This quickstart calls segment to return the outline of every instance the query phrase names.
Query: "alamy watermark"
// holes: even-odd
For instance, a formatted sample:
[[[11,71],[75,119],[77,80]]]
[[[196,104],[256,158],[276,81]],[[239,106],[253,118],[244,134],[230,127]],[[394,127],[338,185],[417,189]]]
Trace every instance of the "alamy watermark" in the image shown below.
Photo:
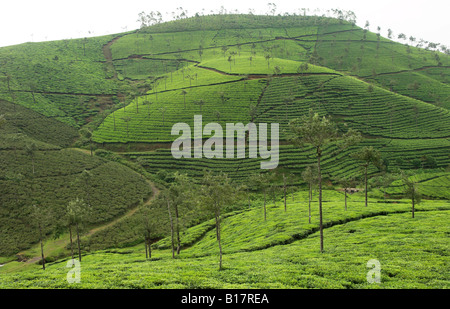
[[[248,158],[258,158],[258,154],[263,159],[268,159],[260,162],[261,169],[273,169],[277,167],[279,162],[279,123],[271,123],[270,132],[270,149],[268,146],[268,123],[249,123],[245,125],[242,123],[226,123],[225,131],[219,123],[207,123],[203,128],[202,115],[194,115],[193,142],[191,127],[186,123],[178,123],[174,124],[171,131],[171,135],[181,135],[172,143],[171,152],[174,158],[224,158],[224,138],[225,140],[225,158],[246,158],[246,135],[248,140]],[[208,135],[209,137],[203,144],[203,138]]]
[[[74,259],[71,259],[67,261],[66,268],[70,268],[70,270],[68,271],[66,279],[69,284],[78,283],[82,282],[81,281],[81,264],[78,260]]]
[[[372,284],[373,283],[381,283],[381,265],[379,261],[375,259],[372,259],[367,262],[367,268],[371,268],[368,272],[366,278],[368,283]]]

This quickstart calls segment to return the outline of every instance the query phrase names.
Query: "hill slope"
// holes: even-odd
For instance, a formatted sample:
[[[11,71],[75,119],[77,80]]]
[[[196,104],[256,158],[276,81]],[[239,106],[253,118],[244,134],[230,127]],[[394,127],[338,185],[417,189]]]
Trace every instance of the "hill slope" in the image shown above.
[[[443,168],[450,164],[449,55],[437,51],[402,45],[342,20],[318,17],[290,16],[221,15],[185,19],[157,25],[135,31],[95,38],[24,44],[0,48],[0,115],[4,114],[7,122],[1,129],[0,143],[1,227],[8,236],[0,249],[0,255],[13,255],[37,242],[27,217],[28,207],[34,200],[49,208],[56,217],[61,218],[64,207],[70,199],[87,194],[75,181],[84,170],[91,170],[94,213],[87,224],[91,227],[110,222],[147,197],[152,190],[141,176],[116,162],[111,162],[99,156],[92,157],[68,147],[88,147],[86,139],[77,139],[80,128],[92,129],[95,147],[118,151],[117,157],[136,161],[152,174],[180,171],[199,177],[204,168],[226,172],[234,179],[243,182],[253,173],[260,171],[258,159],[174,159],[169,149],[176,136],[170,135],[174,123],[184,122],[192,126],[194,115],[202,114],[204,123],[217,122],[223,126],[227,123],[281,123],[280,169],[299,176],[306,166],[314,162],[314,150],[309,148],[301,151],[288,143],[288,122],[305,114],[310,108],[322,115],[332,116],[341,130],[354,127],[367,138],[360,144],[337,155],[330,155],[335,146],[327,147],[323,162],[324,177],[330,179],[336,176],[360,176],[360,167],[349,155],[366,144],[379,149],[390,169]],[[113,246],[125,243],[129,234],[134,242],[140,237],[133,231],[118,230],[119,238],[109,238],[106,232],[92,237],[91,248],[103,248],[101,242]],[[34,156],[25,150],[31,142],[37,145]],[[133,217],[124,221],[134,227],[137,219]],[[57,221],[48,226],[48,235],[54,229]],[[291,184],[297,185],[303,183],[298,176]],[[446,190],[433,197],[446,198]],[[378,169],[371,167],[369,173],[377,173]]]

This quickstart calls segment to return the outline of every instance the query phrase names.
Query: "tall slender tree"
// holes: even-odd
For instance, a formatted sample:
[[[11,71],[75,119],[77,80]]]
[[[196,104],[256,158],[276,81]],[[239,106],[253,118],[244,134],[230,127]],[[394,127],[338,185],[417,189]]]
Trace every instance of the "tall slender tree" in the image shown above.
[[[379,168],[381,168],[382,164],[381,155],[379,151],[372,146],[364,146],[351,156],[358,161],[362,162],[362,166],[364,170],[365,197],[365,206],[368,207],[368,170],[370,165],[373,164]]]
[[[347,210],[347,199],[350,188],[352,188],[356,185],[356,181],[355,177],[349,176],[339,176],[334,179],[337,183],[337,184],[341,186],[343,191],[344,191],[344,202],[345,210]]]
[[[38,203],[33,203],[32,207],[31,208],[31,218],[33,223],[37,228],[39,232],[39,238],[41,253],[41,257],[43,270],[45,270],[45,264],[44,245],[44,241],[45,227],[49,218],[43,206]]]
[[[186,90],[182,90],[180,94],[183,95],[184,103],[184,109],[186,109],[186,97],[187,91]]]
[[[66,213],[67,223],[69,227],[72,256],[72,259],[74,259],[73,248],[72,229],[74,226],[77,238],[78,254],[79,260],[81,263],[81,249],[80,232],[80,228],[86,213],[86,205],[82,199],[77,198],[69,202],[67,206]]]
[[[219,248],[219,270],[221,270],[223,266],[222,259],[223,252],[222,248],[221,227],[222,213],[224,208],[234,202],[237,195],[236,187],[232,185],[231,180],[227,175],[222,173],[215,175],[211,171],[206,171],[201,181],[199,201],[202,208],[213,214],[215,220],[216,236]]]
[[[308,185],[308,222],[311,223],[311,207],[313,188],[314,186],[317,182],[317,177],[316,172],[317,168],[312,165],[308,165],[302,173],[302,178]]]
[[[403,182],[406,186],[405,195],[411,199],[412,207],[411,211],[412,215],[412,218],[415,218],[415,205],[420,203],[421,199],[421,193],[419,192],[417,180],[416,182],[413,177],[409,177],[404,174],[402,174],[402,178]]]
[[[264,200],[263,205],[264,217],[264,221],[266,221],[267,217],[267,195],[269,191],[272,179],[272,176],[269,171],[265,173],[262,173],[256,174],[250,177],[250,183],[258,190],[263,192]]]
[[[334,123],[327,116],[321,117],[310,108],[309,114],[305,115],[299,119],[292,120],[290,123],[290,127],[293,134],[291,140],[298,146],[302,148],[306,145],[310,145],[315,149],[317,162],[317,172],[319,192],[319,218],[320,240],[320,251],[323,252],[323,224],[322,201],[322,182],[321,161],[324,149],[327,145],[334,142],[338,144],[340,149],[346,148],[346,147],[359,141],[361,137],[360,134],[352,129],[350,129],[345,133],[340,133]]]

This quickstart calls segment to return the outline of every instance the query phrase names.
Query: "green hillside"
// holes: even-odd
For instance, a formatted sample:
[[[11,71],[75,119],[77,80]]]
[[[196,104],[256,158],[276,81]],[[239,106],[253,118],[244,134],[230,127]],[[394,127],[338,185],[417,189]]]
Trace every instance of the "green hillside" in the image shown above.
[[[195,114],[202,114],[204,122],[217,122],[223,125],[228,122],[251,122],[250,109],[255,108],[253,120],[257,122],[279,122],[281,127],[281,138],[286,139],[287,123],[311,108],[323,115],[330,115],[339,123],[358,130],[365,136],[389,145],[390,152],[401,152],[407,142],[413,157],[420,158],[421,144],[429,146],[432,138],[437,156],[443,151],[438,166],[448,166],[448,139],[449,135],[448,84],[445,73],[448,69],[449,55],[418,48],[409,48],[342,21],[332,20],[321,21],[298,17],[287,25],[276,24],[271,17],[254,17],[255,26],[243,30],[235,25],[236,20],[243,24],[252,20],[251,16],[211,17],[195,19],[154,26],[121,37],[111,45],[112,58],[119,75],[135,80],[144,80],[151,89],[145,92],[134,92],[127,106],[108,116],[94,133],[94,141],[108,147],[128,143],[157,143],[173,141],[178,136],[171,136],[170,129],[174,123],[184,122],[192,126]],[[198,168],[204,164],[193,160],[170,160],[170,152],[163,150],[144,154],[147,158],[168,155],[163,161],[152,161],[150,171],[183,165]],[[226,171],[241,169],[240,160],[229,160]],[[211,160],[207,166],[219,170],[226,168],[217,160],[217,165]],[[221,30],[211,24],[214,18],[223,18]],[[403,168],[408,165],[392,159],[391,164]],[[355,59],[360,59],[355,70]],[[246,165],[251,164],[252,160],[246,160]],[[203,99],[202,107],[197,103]],[[282,146],[281,157],[285,155]]]
[[[122,33],[89,38],[22,44],[0,48],[0,272],[0,288],[68,288],[66,262],[71,255],[78,256],[77,236],[81,236],[80,250],[83,262],[82,288],[448,288],[448,232],[450,145],[450,54],[424,46],[399,43],[341,18],[296,15],[272,16],[222,14],[178,19]],[[171,143],[180,136],[170,133],[176,123],[186,123],[193,129],[195,115],[202,115],[203,126],[215,122],[225,128],[227,123],[280,124],[279,166],[274,170],[262,170],[260,164],[265,158],[248,158],[249,144],[245,145],[246,158],[173,158]],[[323,146],[320,166],[326,250],[319,252],[318,177],[312,179],[312,222],[308,222],[308,184],[303,173],[317,162],[318,148],[308,144],[301,148],[293,144],[290,122],[312,112],[331,120],[340,135],[353,129],[361,134],[361,141],[344,149],[334,141]],[[214,213],[205,204],[207,188],[205,171],[227,174],[234,191],[223,196],[237,198]],[[366,262],[374,257],[381,262],[383,283],[377,286],[366,283]],[[364,147],[372,147],[381,155],[366,167],[354,157]],[[71,218],[67,205],[78,198],[84,201],[81,217]],[[40,235],[36,220],[42,220],[42,240],[47,268],[42,270]],[[218,271],[218,234],[225,267]],[[411,218],[412,202],[408,181],[414,185],[415,217]],[[154,255],[150,258],[143,242],[150,243]],[[357,192],[348,195],[344,209],[344,192],[348,188]],[[181,253],[175,254],[174,244],[179,244]],[[215,193],[226,189],[225,181]],[[35,205],[44,219],[33,212]],[[182,239],[175,239],[174,226]],[[220,234],[215,228],[220,221]]]

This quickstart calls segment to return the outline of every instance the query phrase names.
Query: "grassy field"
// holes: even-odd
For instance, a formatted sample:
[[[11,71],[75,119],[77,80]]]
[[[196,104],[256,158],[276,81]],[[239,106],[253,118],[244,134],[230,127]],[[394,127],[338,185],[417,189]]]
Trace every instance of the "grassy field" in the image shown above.
[[[302,192],[296,193],[292,203],[290,195],[286,213],[279,202],[269,207],[267,221],[263,220],[261,205],[228,216],[223,221],[224,259],[224,270],[218,271],[217,247],[213,226],[207,224],[189,229],[181,237],[189,244],[176,259],[172,259],[169,250],[165,249],[166,240],[155,243],[151,260],[146,260],[143,245],[126,248],[98,251],[84,256],[81,271],[81,283],[69,285],[66,280],[66,259],[50,264],[45,272],[31,265],[26,272],[14,273],[14,263],[8,264],[1,269],[2,279],[0,287],[29,288],[258,288],[433,288],[448,289],[448,242],[446,238],[448,226],[438,223],[448,221],[449,203],[426,201],[418,207],[416,218],[412,220],[408,201],[400,201],[396,204],[377,203],[374,199],[366,209],[360,196],[351,196],[347,212],[343,206],[342,195],[326,190],[325,215],[325,251],[320,254],[317,227],[317,213],[316,200],[313,205],[312,223],[308,225],[306,195]],[[370,259],[377,259],[381,265],[381,284],[368,284],[366,278],[368,270],[366,264]]]

